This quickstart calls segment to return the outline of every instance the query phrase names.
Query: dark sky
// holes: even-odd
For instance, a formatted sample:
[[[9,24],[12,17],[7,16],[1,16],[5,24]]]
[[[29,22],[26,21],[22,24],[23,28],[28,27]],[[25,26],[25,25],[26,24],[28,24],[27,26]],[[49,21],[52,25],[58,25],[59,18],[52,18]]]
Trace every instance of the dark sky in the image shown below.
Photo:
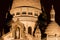
[[[56,21],[60,26],[60,1],[58,0],[41,0],[42,7],[43,5],[44,7],[48,17],[48,22],[50,17],[50,16],[49,12],[50,13],[52,3],[54,6],[54,7],[56,14]],[[1,31],[5,24],[6,18],[5,19],[6,13],[7,11],[8,13],[9,6],[11,9],[12,0],[0,0],[0,31]]]

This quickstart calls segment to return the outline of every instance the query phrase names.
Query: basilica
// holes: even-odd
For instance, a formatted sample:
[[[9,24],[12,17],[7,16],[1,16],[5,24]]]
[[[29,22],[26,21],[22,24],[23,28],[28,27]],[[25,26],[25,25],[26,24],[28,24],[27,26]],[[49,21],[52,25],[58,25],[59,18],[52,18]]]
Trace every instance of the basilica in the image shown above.
[[[41,10],[41,3],[40,0],[13,0],[12,7],[10,11],[10,14],[13,15],[12,21],[11,21],[11,28],[10,28],[10,32],[7,33],[7,34],[5,34],[2,36],[3,40],[43,40],[41,39],[41,31],[40,31],[39,26],[36,27],[36,22],[38,20],[38,17],[42,13],[42,10]],[[45,32],[47,34],[46,39],[44,39],[44,40],[60,40],[60,28],[59,25],[55,22],[55,11],[53,5],[52,5],[51,11],[50,11],[50,16],[51,17],[50,20],[51,20],[50,24],[48,24],[48,27],[47,27]],[[35,27],[36,27],[35,33],[33,34]],[[34,36],[33,36],[34,35]]]

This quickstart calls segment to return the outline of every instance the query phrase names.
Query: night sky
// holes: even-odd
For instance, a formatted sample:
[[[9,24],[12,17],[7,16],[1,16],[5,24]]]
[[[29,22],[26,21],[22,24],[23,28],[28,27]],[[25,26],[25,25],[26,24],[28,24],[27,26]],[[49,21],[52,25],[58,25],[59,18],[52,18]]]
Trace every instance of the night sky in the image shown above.
[[[50,18],[50,14],[51,6],[53,3],[56,14],[56,21],[60,26],[60,1],[58,0],[41,0],[41,3],[44,8],[46,13],[48,17],[48,21],[47,19],[48,23],[50,20],[49,21]],[[6,19],[5,16],[6,18],[6,13],[10,11],[8,10],[12,8],[11,7],[13,1],[11,0],[0,0],[0,31],[2,32],[3,27],[4,28],[8,29],[9,28],[5,25],[6,23]],[[7,18],[10,20],[12,19]]]

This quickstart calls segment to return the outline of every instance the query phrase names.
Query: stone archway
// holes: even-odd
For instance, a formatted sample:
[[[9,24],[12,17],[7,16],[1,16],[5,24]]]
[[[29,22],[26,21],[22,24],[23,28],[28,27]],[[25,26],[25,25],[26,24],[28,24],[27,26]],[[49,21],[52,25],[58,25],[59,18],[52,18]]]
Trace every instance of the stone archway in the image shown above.
[[[15,31],[15,39],[20,39],[20,28],[18,26]]]

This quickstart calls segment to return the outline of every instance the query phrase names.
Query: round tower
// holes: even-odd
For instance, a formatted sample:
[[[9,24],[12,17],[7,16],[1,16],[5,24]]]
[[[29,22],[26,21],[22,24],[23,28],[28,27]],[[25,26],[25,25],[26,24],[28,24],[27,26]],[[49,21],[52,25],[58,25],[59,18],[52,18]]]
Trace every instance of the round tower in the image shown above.
[[[13,0],[12,9],[11,7],[10,14],[13,15],[13,18],[12,18],[14,22],[15,22],[18,18],[20,22],[24,24],[25,30],[26,33],[33,34],[34,29],[36,21],[38,20],[38,16],[42,13],[41,8],[40,0]]]
[[[52,21],[48,26],[45,33],[47,34],[47,40],[59,40],[60,33],[60,29],[59,26],[55,21],[55,11],[53,7],[53,6],[52,4],[52,9],[50,13],[51,17],[50,21],[51,20]]]

